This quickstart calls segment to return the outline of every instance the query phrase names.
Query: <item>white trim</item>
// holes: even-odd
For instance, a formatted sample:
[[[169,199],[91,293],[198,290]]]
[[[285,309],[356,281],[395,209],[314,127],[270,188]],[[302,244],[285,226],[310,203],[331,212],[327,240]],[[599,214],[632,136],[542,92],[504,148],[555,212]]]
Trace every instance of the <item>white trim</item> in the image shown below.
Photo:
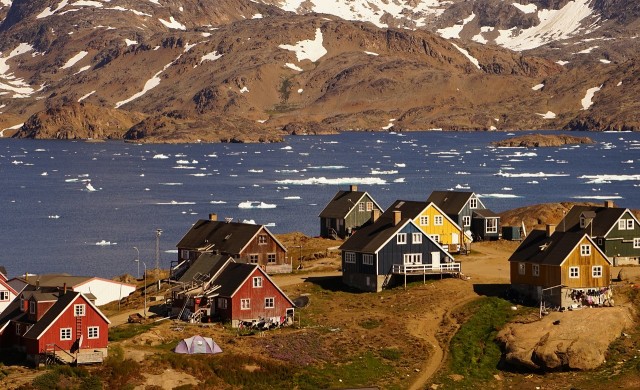
[[[377,255],[381,249],[385,247],[391,240],[395,238],[396,233],[404,228],[407,224],[411,224],[425,236],[435,245],[436,245],[438,249],[445,253],[451,260],[455,260],[453,256],[447,251],[438,243],[433,241],[429,236],[424,233],[416,223],[411,219],[407,219],[406,222],[401,225],[400,224],[396,226],[396,230],[390,234],[388,239],[381,244],[373,253]],[[423,242],[424,245],[424,239]]]
[[[628,209],[625,209],[618,220],[623,217],[628,213],[631,218],[635,220],[635,224],[640,226],[640,222],[631,211],[627,208]],[[615,222],[610,228],[604,235],[604,237],[607,237],[609,234],[614,228],[615,226]]]
[[[591,245],[587,244],[581,244],[580,247],[580,256],[582,257],[591,256]]]
[[[567,260],[567,259],[571,254],[575,250],[582,244],[584,238],[586,238],[592,245],[592,256],[593,254],[593,249],[595,249],[595,251],[599,252],[606,262],[610,265],[612,265],[611,261],[606,255],[600,247],[596,245],[596,244],[593,240],[589,235],[585,233],[583,236],[569,252],[565,258],[560,262],[559,266],[562,266]]]
[[[363,265],[368,265],[373,266],[374,264],[373,258],[374,256],[375,255],[371,254],[362,253],[362,261]]]
[[[518,274],[521,275],[526,275],[526,263],[522,262],[518,262]]]
[[[375,200],[366,192],[364,192],[362,196],[356,201],[355,200],[354,204],[357,204],[366,196],[372,201],[374,205],[374,209],[376,208],[379,210],[383,210]],[[344,215],[343,219],[346,219],[356,208],[357,207],[353,207]],[[326,205],[328,206],[331,202],[330,202]],[[332,200],[333,202],[333,197]]]
[[[265,297],[265,301],[264,308],[267,309],[274,309],[275,307],[275,297]],[[267,300],[269,300],[270,298],[272,305],[270,306],[267,305]]]
[[[107,324],[111,324],[111,321],[94,305],[91,302],[83,293],[79,292],[67,292],[70,293],[76,293],[77,295],[70,301],[68,305],[64,307],[52,321],[41,332],[35,339],[38,340],[43,336],[60,317],[64,313],[68,310],[70,306],[76,302],[78,296],[81,296],[89,306],[90,306],[105,320]]]
[[[251,299],[249,298],[241,298],[240,301],[240,310],[251,310]],[[246,302],[246,306],[245,304]]]
[[[355,264],[357,260],[356,252],[350,251],[344,251],[344,262],[350,264]]]
[[[403,245],[407,244],[407,233],[397,233],[395,234],[396,238],[396,244],[399,245]]]
[[[532,264],[532,276],[537,277],[541,276],[540,275],[540,265],[538,264]]]
[[[592,278],[602,278],[603,272],[603,267],[600,265],[595,265],[593,266],[592,267]],[[596,270],[599,270],[599,275],[596,275]]]
[[[277,289],[282,296],[290,303],[293,308],[295,308],[295,305],[291,299],[279,288],[262,268],[254,264],[254,268],[241,283],[239,283],[237,288],[229,296],[230,300],[247,281],[251,277],[253,276],[256,269],[260,272],[263,276],[273,287]]]
[[[411,244],[422,244],[422,232],[415,232],[411,234],[412,239]]]
[[[73,335],[73,331],[71,327],[67,327],[63,328],[59,328],[59,341],[65,341],[72,340]],[[63,338],[63,330],[65,334],[65,336],[67,336],[67,332],[68,333],[68,337],[66,337]]]
[[[267,233],[282,250],[287,254],[287,250],[281,242],[268,230],[266,226],[262,225],[259,225],[260,227],[256,232],[245,244],[239,251],[239,253],[243,253],[247,246],[251,244],[251,243],[262,230],[266,231]]]
[[[572,266],[570,267],[569,268],[569,273],[568,277],[571,279],[578,279],[580,276],[580,267],[578,266]],[[572,271],[574,270],[576,271],[575,276],[572,276]]]
[[[87,338],[90,339],[99,339],[100,335],[100,327],[98,326],[91,326],[87,327]],[[91,334],[91,330],[94,329],[96,330],[96,335],[92,337]]]
[[[637,238],[633,238],[633,248],[636,249],[640,248],[640,238],[636,237]]]
[[[254,276],[252,279],[252,288],[262,288],[263,286],[263,278],[259,276]]]

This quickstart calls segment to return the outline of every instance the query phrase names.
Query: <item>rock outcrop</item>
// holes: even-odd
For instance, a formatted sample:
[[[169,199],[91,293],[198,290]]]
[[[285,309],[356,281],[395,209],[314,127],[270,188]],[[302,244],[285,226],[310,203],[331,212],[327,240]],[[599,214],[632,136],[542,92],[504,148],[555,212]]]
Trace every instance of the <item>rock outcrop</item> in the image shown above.
[[[565,135],[533,134],[529,135],[517,136],[500,141],[492,142],[492,146],[501,147],[554,147],[577,144],[592,144],[595,142],[588,137],[584,137]]]

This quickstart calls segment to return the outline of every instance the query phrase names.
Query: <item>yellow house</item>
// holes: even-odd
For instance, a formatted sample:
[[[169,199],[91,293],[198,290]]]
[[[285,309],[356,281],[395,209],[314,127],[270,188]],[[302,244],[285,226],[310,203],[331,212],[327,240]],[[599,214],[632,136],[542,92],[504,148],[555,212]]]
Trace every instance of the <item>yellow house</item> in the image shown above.
[[[415,224],[427,235],[447,249],[452,253],[460,252],[461,246],[471,242],[471,238],[464,234],[463,229],[432,202],[396,200],[385,212],[383,216],[389,213],[391,216],[394,211],[400,211],[403,217],[412,218]]]

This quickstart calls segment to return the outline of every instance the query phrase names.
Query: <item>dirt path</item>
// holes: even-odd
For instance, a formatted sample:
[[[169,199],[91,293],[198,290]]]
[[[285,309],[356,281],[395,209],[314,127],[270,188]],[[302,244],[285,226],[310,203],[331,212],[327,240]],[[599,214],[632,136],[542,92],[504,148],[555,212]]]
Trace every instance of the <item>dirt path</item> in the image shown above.
[[[128,321],[129,316],[133,314],[138,313],[142,315],[144,310],[142,309],[132,309],[124,311],[123,311],[109,317],[110,322],[109,327],[113,327],[127,323]]]

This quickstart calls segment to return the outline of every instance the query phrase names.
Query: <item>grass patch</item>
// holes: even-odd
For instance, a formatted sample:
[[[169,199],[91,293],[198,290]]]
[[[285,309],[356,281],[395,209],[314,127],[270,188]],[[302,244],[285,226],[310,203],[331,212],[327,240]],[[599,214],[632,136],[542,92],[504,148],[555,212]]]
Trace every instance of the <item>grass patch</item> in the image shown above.
[[[385,348],[380,351],[381,358],[382,357],[388,360],[396,361],[400,359],[402,355],[401,351],[395,348]]]
[[[98,390],[102,389],[102,381],[97,377],[91,375],[85,368],[62,365],[60,366],[54,366],[46,373],[35,378],[32,382],[32,387],[36,389],[48,390],[51,389],[67,389]]]
[[[467,388],[471,389],[481,387],[482,382],[493,380],[493,375],[498,373],[498,367],[501,357],[501,350],[494,340],[499,330],[516,316],[522,314],[509,309],[513,305],[508,301],[494,297],[487,297],[475,301],[464,307],[461,312],[466,315],[468,319],[460,328],[451,341],[450,348],[450,360],[446,372],[442,373],[437,380],[447,388],[454,389]],[[463,379],[455,381],[448,377],[452,374],[463,375]]]
[[[109,329],[109,336],[108,338],[110,342],[122,341],[137,336],[146,332],[160,323],[150,323],[148,324],[125,324]]]
[[[374,329],[378,327],[382,324],[382,321],[378,319],[373,318],[369,318],[359,322],[359,326],[360,326],[365,329]]]
[[[356,357],[345,363],[327,364],[321,367],[318,366],[306,368],[297,375],[294,382],[300,390],[311,389],[318,389],[358,387],[372,386],[380,383],[383,378],[392,371],[392,368],[383,363],[380,358],[376,357],[372,353],[368,352],[359,357]]]

